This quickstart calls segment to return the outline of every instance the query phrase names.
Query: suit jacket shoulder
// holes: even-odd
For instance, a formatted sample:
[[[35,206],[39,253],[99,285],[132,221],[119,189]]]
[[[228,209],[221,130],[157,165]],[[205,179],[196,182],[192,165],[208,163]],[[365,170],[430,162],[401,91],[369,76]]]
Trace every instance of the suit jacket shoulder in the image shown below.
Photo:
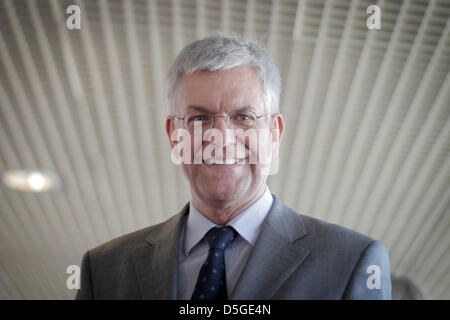
[[[362,252],[368,245],[374,241],[371,237],[348,228],[306,215],[300,214],[305,224],[305,226],[311,239],[305,238],[305,243],[307,243],[310,248],[319,251],[334,251],[339,255],[353,254],[356,252]]]
[[[170,293],[166,291],[159,292],[142,287],[145,283],[150,285],[159,279],[171,283],[156,271],[159,262],[164,266],[164,258],[170,264],[176,252],[174,248],[178,242],[178,231],[183,219],[187,206],[181,211],[164,222],[129,233],[106,242],[88,251],[83,255],[81,269],[81,287],[77,292],[76,299],[138,299],[145,298],[147,293],[154,292],[164,298],[170,298]],[[156,259],[152,258],[162,248],[167,249],[163,256]],[[145,277],[150,279],[144,281]]]
[[[388,252],[385,246],[379,241],[375,240],[368,236],[350,229],[315,218],[297,213],[283,204],[284,208],[277,211],[284,212],[283,216],[291,220],[290,225],[296,225],[291,221],[298,219],[297,228],[304,228],[303,235],[295,240],[303,248],[308,251],[308,255],[275,295],[275,297],[287,299],[391,299],[390,269]]]
[[[159,238],[171,230],[172,226],[177,224],[180,218],[180,213],[173,216],[167,220],[158,224],[143,228],[138,230],[118,237],[108,241],[90,250],[90,256],[100,260],[119,259],[124,255],[126,255],[138,248],[145,242],[151,242],[153,238]]]

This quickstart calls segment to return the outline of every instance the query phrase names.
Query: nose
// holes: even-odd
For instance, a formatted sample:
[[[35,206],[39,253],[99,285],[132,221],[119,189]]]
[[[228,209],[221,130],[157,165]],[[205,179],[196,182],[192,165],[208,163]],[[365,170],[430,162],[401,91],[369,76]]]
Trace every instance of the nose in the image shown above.
[[[223,143],[223,147],[227,147],[235,142],[231,133],[228,129],[230,129],[227,122],[227,116],[225,115],[216,115],[214,121],[214,128],[221,131],[223,139],[222,141]]]
[[[224,130],[228,128],[227,120],[227,116],[225,115],[216,115],[214,120],[214,126],[219,130]]]

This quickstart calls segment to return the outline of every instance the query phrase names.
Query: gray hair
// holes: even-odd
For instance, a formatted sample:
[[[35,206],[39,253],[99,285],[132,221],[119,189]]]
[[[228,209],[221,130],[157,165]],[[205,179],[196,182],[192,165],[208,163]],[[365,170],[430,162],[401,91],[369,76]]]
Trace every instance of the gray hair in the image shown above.
[[[178,103],[179,87],[181,79],[183,75],[205,70],[213,72],[214,71],[228,70],[240,66],[254,66],[258,71],[264,92],[263,99],[266,107],[271,114],[279,113],[279,104],[281,89],[281,81],[278,69],[266,50],[262,46],[255,42],[236,37],[231,37],[220,35],[210,37],[196,41],[190,44],[183,49],[176,58],[168,73],[169,91],[168,90],[169,106],[169,114],[173,116],[176,115]]]

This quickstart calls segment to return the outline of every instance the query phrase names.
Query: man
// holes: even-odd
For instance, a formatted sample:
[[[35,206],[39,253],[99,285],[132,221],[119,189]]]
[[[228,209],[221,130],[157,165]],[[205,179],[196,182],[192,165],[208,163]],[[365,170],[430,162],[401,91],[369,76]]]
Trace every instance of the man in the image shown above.
[[[389,256],[383,244],[357,232],[294,212],[270,192],[266,184],[268,162],[277,154],[284,130],[284,120],[279,112],[280,80],[278,70],[265,50],[255,43],[237,38],[216,36],[194,42],[182,50],[169,72],[169,94],[170,112],[166,122],[166,129],[173,151],[173,160],[179,162],[190,185],[191,201],[176,215],[164,222],[115,239],[89,251],[83,256],[81,289],[77,293],[77,299],[360,299],[391,299]]]

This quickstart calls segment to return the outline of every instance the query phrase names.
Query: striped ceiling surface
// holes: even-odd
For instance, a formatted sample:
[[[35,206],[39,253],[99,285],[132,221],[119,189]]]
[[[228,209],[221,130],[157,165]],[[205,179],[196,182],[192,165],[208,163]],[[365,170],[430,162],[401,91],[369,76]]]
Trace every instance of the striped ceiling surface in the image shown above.
[[[166,219],[177,212],[189,199],[189,190],[179,168],[171,163],[169,143],[163,128],[167,107],[165,75],[174,56],[189,42],[219,32],[247,36],[263,42],[279,66],[283,83],[281,110],[288,126],[281,149],[279,173],[269,178],[269,189],[296,211],[349,227],[383,241],[390,252],[392,273],[407,277],[435,299],[450,299],[450,1],[288,0],[279,1],[239,0],[105,1],[5,0],[0,2],[0,171],[22,168],[51,170],[60,176],[62,183],[58,190],[39,194],[21,193],[2,185],[0,189],[0,299],[71,299],[75,292],[66,288],[67,266],[80,264],[82,255],[86,250],[115,237]],[[381,10],[381,30],[369,30],[366,25],[367,7],[376,3]],[[77,4],[81,10],[81,30],[66,28],[67,6]]]

